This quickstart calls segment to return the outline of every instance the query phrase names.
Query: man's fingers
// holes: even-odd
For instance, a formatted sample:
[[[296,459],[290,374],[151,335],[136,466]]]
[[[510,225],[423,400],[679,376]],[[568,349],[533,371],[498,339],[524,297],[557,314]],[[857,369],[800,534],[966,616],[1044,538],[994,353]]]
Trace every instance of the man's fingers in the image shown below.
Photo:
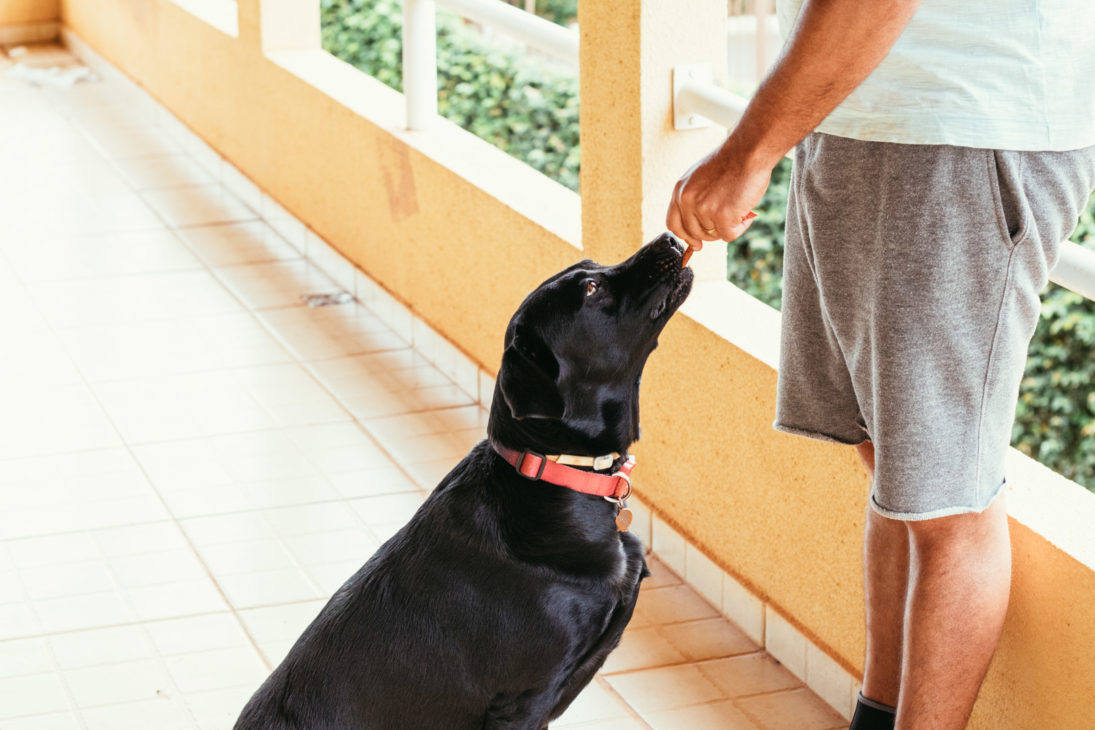
[[[708,234],[709,229],[705,229],[695,214],[682,207],[679,208],[682,219],[682,224],[691,239],[698,241],[718,240],[717,231]]]
[[[734,240],[741,236],[753,223],[756,216],[754,215],[751,217],[747,216],[743,221],[732,227],[727,231],[725,240],[729,242]]]
[[[698,250],[702,248],[703,243],[688,234],[684,226],[682,221],[679,207],[674,196],[674,200],[670,204],[667,214],[666,225],[668,230],[678,237],[686,242],[689,247]]]

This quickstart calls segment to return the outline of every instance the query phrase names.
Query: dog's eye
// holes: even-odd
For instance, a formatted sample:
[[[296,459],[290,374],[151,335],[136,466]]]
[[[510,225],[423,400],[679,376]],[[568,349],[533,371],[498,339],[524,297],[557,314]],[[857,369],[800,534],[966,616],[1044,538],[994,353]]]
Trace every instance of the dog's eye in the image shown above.
[[[593,280],[589,280],[586,284],[586,294],[585,292],[586,297],[593,295],[597,291],[598,287],[598,283]]]

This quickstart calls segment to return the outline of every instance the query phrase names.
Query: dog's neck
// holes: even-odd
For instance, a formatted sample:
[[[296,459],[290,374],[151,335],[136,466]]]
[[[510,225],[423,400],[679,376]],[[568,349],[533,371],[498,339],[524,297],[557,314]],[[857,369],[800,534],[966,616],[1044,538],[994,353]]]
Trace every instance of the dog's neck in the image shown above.
[[[637,436],[636,409],[623,405],[605,418],[606,413],[572,414],[566,420],[541,418],[514,418],[500,393],[496,391],[488,421],[488,437],[493,441],[514,450],[530,450],[545,454],[569,454],[579,456],[598,456],[615,452],[625,456]],[[608,404],[607,409],[616,408]]]

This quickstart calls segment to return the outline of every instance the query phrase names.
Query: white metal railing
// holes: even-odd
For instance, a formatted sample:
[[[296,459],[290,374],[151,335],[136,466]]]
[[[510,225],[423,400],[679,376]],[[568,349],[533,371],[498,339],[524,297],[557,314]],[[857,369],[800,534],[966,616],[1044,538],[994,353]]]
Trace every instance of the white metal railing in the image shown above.
[[[499,0],[437,0],[440,5],[457,14],[486,26],[500,30],[534,48],[557,58],[577,65],[579,58],[579,37],[577,32]]]
[[[437,113],[436,6],[440,5],[460,16],[505,33],[546,54],[577,65],[579,56],[579,37],[576,31],[563,27],[499,0],[404,0],[403,59],[403,84],[407,110],[407,127],[413,131],[427,128]]]
[[[434,0],[404,0],[403,10],[404,18],[402,37],[403,89],[406,107],[406,125],[409,130],[422,130],[428,127],[437,114],[436,6]]]
[[[729,130],[734,128],[744,112],[749,100],[720,88],[697,73],[693,65],[674,69],[674,107],[673,111],[677,129],[688,129],[702,126],[705,120],[724,126]],[[1050,280],[1091,300],[1095,300],[1095,251],[1066,240],[1062,246],[1059,261],[1050,273]]]

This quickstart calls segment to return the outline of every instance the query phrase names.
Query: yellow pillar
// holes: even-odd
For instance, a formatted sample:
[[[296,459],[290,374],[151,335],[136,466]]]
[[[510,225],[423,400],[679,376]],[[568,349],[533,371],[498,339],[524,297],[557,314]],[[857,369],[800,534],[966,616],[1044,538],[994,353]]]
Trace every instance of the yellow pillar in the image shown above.
[[[628,0],[619,3],[579,2],[582,160],[581,176],[583,248],[588,256],[604,264],[624,259],[645,242],[664,231],[665,212],[674,182],[691,164],[715,147],[726,135],[722,127],[674,132],[672,113],[672,68],[684,64],[710,63],[719,81],[726,75],[726,0]],[[708,251],[705,258],[719,255]]]
[[[321,47],[319,5],[316,0],[238,0],[239,37],[249,48],[258,49],[265,53],[281,51],[314,49]]]

